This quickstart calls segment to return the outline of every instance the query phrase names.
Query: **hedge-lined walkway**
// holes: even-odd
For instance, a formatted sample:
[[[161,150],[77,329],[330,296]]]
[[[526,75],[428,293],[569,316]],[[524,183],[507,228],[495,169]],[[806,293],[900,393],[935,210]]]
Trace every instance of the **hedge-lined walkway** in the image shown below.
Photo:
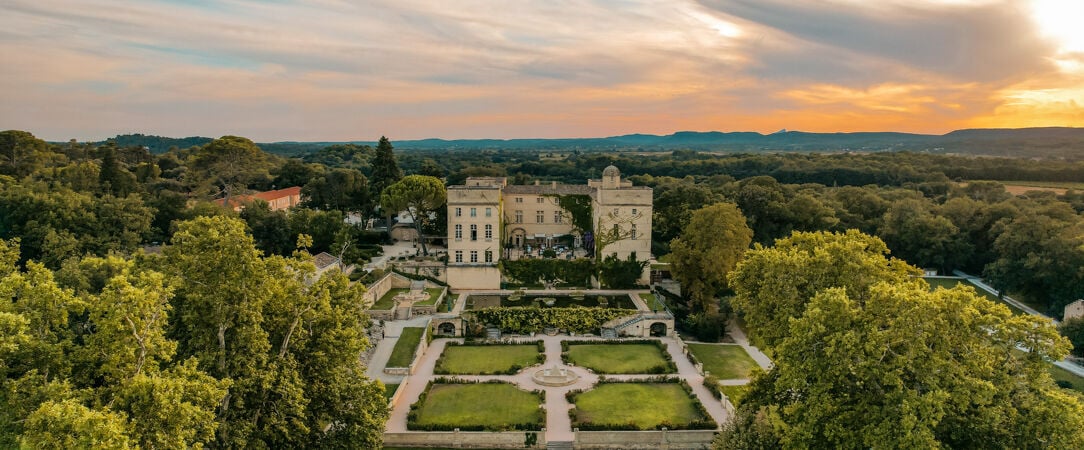
[[[541,365],[528,368],[515,375],[458,375],[454,378],[475,381],[500,380],[511,383],[524,390],[540,389],[546,391],[546,432],[545,437],[547,441],[572,441],[573,437],[568,411],[571,406],[564,396],[569,390],[588,390],[597,384],[599,377],[580,367],[570,368],[580,376],[578,381],[568,386],[556,387],[546,387],[536,384],[531,377],[535,371],[556,365],[561,367],[561,340],[603,340],[599,338],[561,336],[519,337],[518,342],[531,342],[542,340],[545,348],[546,362]],[[439,377],[433,373],[436,362],[448,342],[454,339],[439,338],[434,340],[427,351],[419,361],[414,375],[407,378],[401,387],[402,391],[386,425],[386,432],[407,432],[407,417],[410,407],[433,379]],[[729,419],[729,414],[719,401],[702,384],[703,378],[683,353],[679,341],[673,338],[661,338],[678,369],[678,373],[667,376],[679,378],[687,382],[698,399],[715,422],[721,425]],[[633,380],[648,379],[656,375],[639,374],[635,375],[607,375],[607,379]]]

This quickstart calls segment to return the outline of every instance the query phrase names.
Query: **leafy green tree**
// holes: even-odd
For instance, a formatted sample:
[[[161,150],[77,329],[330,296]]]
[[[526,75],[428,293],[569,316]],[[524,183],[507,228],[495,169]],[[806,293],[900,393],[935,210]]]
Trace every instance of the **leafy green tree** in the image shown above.
[[[883,225],[879,235],[894,252],[896,256],[918,266],[936,268],[945,273],[957,266],[959,262],[969,258],[971,247],[960,239],[958,228],[947,218],[935,215],[932,211],[933,205],[927,201],[911,200],[902,200],[893,203],[885,214]]]
[[[29,175],[44,165],[50,157],[50,151],[47,143],[27,132],[16,130],[0,131],[0,175],[9,175],[19,178]]]
[[[873,283],[884,281],[901,284],[912,283],[921,272],[902,261],[887,258],[888,249],[880,239],[850,229],[845,233],[813,232],[795,232],[790,237],[777,240],[774,247],[764,247],[758,244],[745,253],[744,258],[728,276],[729,284],[736,294],[732,304],[749,326],[749,337],[768,352],[789,334],[789,321],[802,315],[813,296],[825,289],[835,287],[845,288],[851,299],[865,300]]]
[[[1084,272],[1064,269],[1084,266],[1084,226],[1080,222],[1068,221],[1056,216],[1057,211],[1045,213],[1037,209],[1022,214],[1014,220],[1001,223],[993,246],[999,257],[987,266],[984,273],[998,290],[1019,293],[1030,298],[1046,300],[1048,313],[1056,317],[1060,316],[1065,305],[1076,299],[1084,297]]]
[[[382,193],[389,187],[398,182],[404,177],[401,168],[400,168],[393,152],[394,148],[390,141],[386,137],[382,136],[379,141],[371,161],[371,176],[369,182],[370,194],[372,199],[382,201]],[[399,211],[384,211],[384,215],[390,221],[390,217]],[[378,205],[383,208],[383,204]],[[390,222],[388,225],[390,231]]]
[[[925,283],[898,284],[881,282],[871,286],[862,300],[850,297],[850,290],[840,287],[818,291],[802,315],[791,322],[790,331],[779,343],[771,373],[752,388],[756,391],[742,399],[747,404],[736,424],[755,428],[739,433],[760,442],[778,440],[783,448],[827,447],[832,448],[1077,448],[1084,444],[1084,406],[1080,399],[1057,388],[1047,371],[1048,359],[1061,359],[1069,347],[1048,322],[1033,316],[1014,315],[1005,307],[976,296],[973,290],[962,288],[929,292]]]
[[[106,410],[91,409],[74,399],[57,402],[50,401],[43,404],[26,419],[25,431],[22,436],[22,446],[26,448],[55,449],[97,449],[106,450],[131,448],[130,438],[127,434],[125,416]]]
[[[730,203],[718,203],[695,211],[680,236],[671,243],[671,262],[675,278],[682,283],[682,290],[691,298],[694,311],[715,312],[717,303],[716,297],[727,285],[727,275],[735,266],[749,247],[754,232],[746,225],[745,218],[735,205]]]
[[[445,169],[435,160],[431,158],[427,158],[423,160],[421,165],[417,174],[421,175],[434,177],[439,179],[444,177],[446,173]]]
[[[250,184],[270,179],[269,171],[272,165],[267,155],[249,139],[235,136],[223,136],[199,148],[193,156],[189,166],[196,178],[196,185],[213,196],[223,198],[226,204],[230,204],[230,200],[233,196],[246,190]]]
[[[240,213],[240,217],[245,221],[258,248],[267,254],[287,255],[293,252],[296,235],[292,233],[288,223],[288,218],[285,211],[272,211],[266,202],[258,200],[248,204]]]
[[[664,183],[654,188],[652,227],[652,234],[655,241],[668,244],[674,239],[678,237],[691,218],[694,211],[713,203],[716,196],[706,187],[692,183],[691,180],[677,180],[669,183]]]
[[[1069,340],[1072,345],[1072,354],[1079,357],[1084,357],[1084,318],[1074,318],[1061,322],[1058,328],[1060,333]]]
[[[125,197],[132,193],[137,191],[138,186],[136,178],[117,158],[117,149],[115,143],[109,143],[100,147],[97,152],[100,155],[101,161],[99,176],[99,184],[103,190],[117,197]]]
[[[444,205],[447,199],[444,184],[438,179],[433,177],[418,175],[410,175],[390,186],[381,193],[381,207],[386,211],[407,211],[412,220],[419,237],[424,255],[428,255],[428,251],[422,225],[422,218]]]
[[[129,437],[142,448],[199,448],[213,443],[218,423],[215,416],[215,411],[230,385],[229,381],[219,381],[199,370],[194,359],[190,359],[162,373],[153,375],[139,374],[118,388],[112,409],[124,412],[129,421]]]
[[[368,180],[360,171],[353,169],[332,169],[321,176],[315,177],[303,187],[302,192],[307,207],[328,210],[337,210],[345,213],[367,211],[372,208]]]
[[[639,261],[636,257],[635,252],[632,252],[625,261],[620,260],[614,255],[608,256],[599,263],[597,268],[598,270],[599,281],[605,286],[612,289],[630,289],[634,288],[643,273],[643,269],[647,266],[648,261]]]

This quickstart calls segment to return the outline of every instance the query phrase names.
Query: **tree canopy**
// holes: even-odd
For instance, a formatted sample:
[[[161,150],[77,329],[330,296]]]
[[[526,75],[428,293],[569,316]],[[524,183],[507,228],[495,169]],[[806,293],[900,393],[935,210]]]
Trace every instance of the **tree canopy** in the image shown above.
[[[716,296],[726,287],[728,273],[733,270],[749,246],[753,235],[752,230],[746,225],[745,218],[735,204],[727,203],[718,203],[696,210],[692,215],[680,236],[671,243],[671,262],[675,278],[681,282],[683,291],[691,298],[696,311],[714,312],[717,308]]]
[[[447,196],[444,184],[438,179],[430,176],[418,175],[410,175],[389,186],[381,193],[380,200],[381,208],[390,213],[395,212],[405,211],[410,215],[422,245],[423,254],[428,255],[428,251],[423,232],[423,221],[428,220],[430,214],[446,204]]]

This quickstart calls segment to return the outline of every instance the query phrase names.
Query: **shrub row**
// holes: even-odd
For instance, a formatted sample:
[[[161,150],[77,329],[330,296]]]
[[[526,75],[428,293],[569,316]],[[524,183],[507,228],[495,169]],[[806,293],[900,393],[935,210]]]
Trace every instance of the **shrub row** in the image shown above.
[[[484,324],[493,324],[503,331],[524,334],[532,332],[538,332],[547,327],[563,329],[577,333],[597,332],[605,322],[620,317],[634,314],[636,310],[626,309],[594,307],[540,308],[532,307],[492,307],[467,312],[478,322]]]
[[[719,380],[716,376],[712,375],[704,376],[703,383],[704,387],[710,391],[714,395],[717,400],[722,400],[724,395],[721,389],[719,384]]]

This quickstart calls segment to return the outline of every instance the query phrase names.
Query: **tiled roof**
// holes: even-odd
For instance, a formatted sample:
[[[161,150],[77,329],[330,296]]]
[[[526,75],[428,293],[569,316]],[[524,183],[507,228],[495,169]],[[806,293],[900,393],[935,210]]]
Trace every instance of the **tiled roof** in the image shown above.
[[[269,203],[276,199],[285,198],[293,196],[300,196],[301,187],[296,186],[283,189],[260,192],[252,194],[235,196],[230,199],[231,206],[238,207],[255,199],[265,200]],[[213,202],[221,206],[225,203],[225,199],[217,199]]]
[[[339,259],[331,255],[326,252],[322,252],[314,256],[314,263],[318,269],[323,269],[328,267],[334,264],[338,263]]]

